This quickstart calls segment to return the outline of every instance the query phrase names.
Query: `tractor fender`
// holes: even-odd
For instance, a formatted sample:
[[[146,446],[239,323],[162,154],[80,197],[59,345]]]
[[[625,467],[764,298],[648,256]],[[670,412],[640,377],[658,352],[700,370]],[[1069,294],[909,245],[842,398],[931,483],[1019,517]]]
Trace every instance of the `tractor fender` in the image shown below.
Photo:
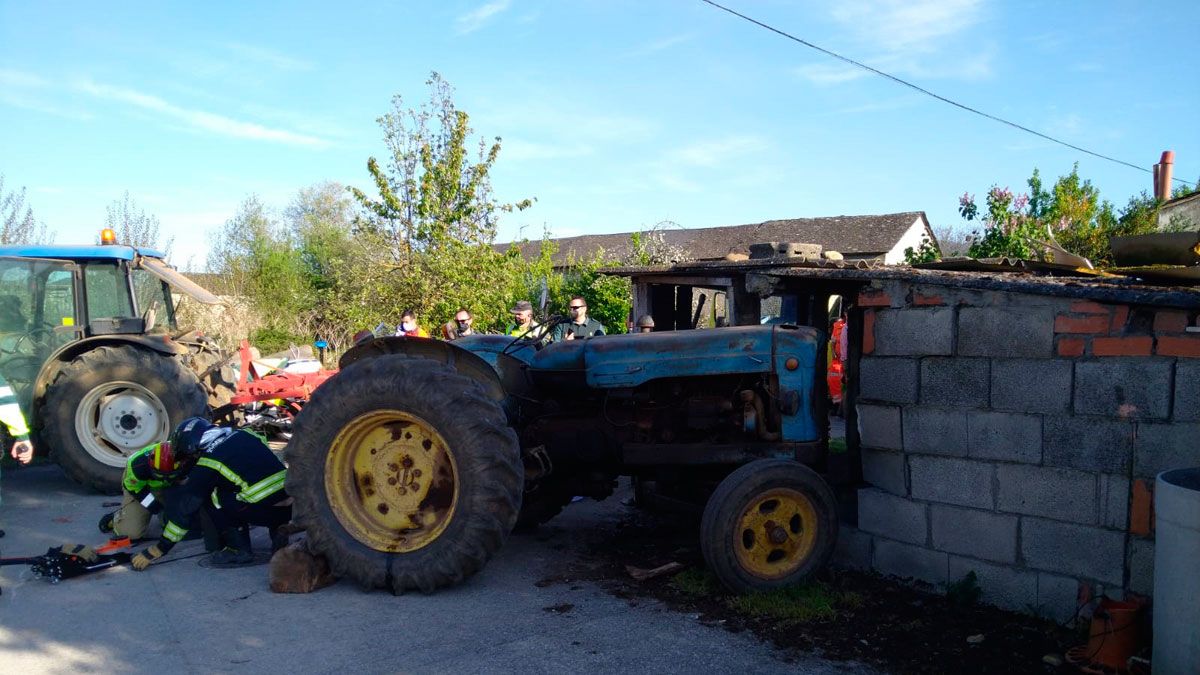
[[[402,354],[414,357],[428,359],[451,366],[461,374],[479,382],[490,399],[502,402],[505,398],[505,391],[497,371],[484,358],[453,343],[421,338],[388,336],[374,339],[364,344],[353,347],[341,356],[339,363],[339,369],[343,370],[351,364],[362,359],[391,354]]]
[[[172,340],[169,335],[109,335],[97,336],[69,343],[51,354],[42,365],[34,385],[33,401],[38,401],[43,397],[47,388],[64,365],[72,361],[80,355],[101,346],[127,344],[159,353],[168,356],[179,357],[188,354],[186,347]]]

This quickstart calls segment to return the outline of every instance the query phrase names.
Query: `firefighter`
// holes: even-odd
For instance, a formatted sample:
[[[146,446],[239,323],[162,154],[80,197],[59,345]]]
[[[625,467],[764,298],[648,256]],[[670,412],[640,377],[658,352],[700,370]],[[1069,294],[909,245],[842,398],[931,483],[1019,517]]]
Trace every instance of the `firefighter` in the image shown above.
[[[115,537],[127,537],[134,540],[144,537],[152,516],[161,512],[163,508],[163,491],[180,482],[190,467],[186,462],[180,462],[178,453],[172,452],[168,443],[158,443],[147,447],[131,456],[127,461],[122,480],[123,496],[121,508],[104,516],[99,523],[99,530]]]
[[[131,561],[135,570],[144,570],[155,560],[163,556],[193,528],[201,511],[206,512],[219,532],[224,548],[212,555],[211,562],[221,565],[247,564],[253,561],[248,525],[266,526],[271,530],[273,547],[277,545],[276,529],[291,520],[291,501],[285,490],[286,468],[261,439],[248,432],[217,427],[202,418],[194,417],[183,421],[175,431],[168,443],[179,464],[191,467],[186,472],[186,482],[170,493],[164,506],[165,520],[163,536],[158,542],[135,555]]]
[[[10,452],[14,459],[23,464],[27,464],[32,460],[33,446],[30,440],[28,427],[18,404],[13,390],[0,375],[0,424],[6,427],[10,436],[14,439]],[[4,537],[4,531],[0,529],[0,537]]]

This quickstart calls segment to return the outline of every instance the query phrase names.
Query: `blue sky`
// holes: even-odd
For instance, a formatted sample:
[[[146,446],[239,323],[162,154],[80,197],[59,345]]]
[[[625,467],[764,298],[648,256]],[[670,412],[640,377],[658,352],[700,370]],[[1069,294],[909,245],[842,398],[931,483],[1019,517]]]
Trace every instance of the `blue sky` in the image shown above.
[[[375,119],[387,111],[393,93],[419,104],[431,69],[443,73],[478,134],[504,138],[492,181],[500,200],[538,199],[535,208],[503,219],[500,240],[539,236],[545,226],[556,236],[634,230],[668,219],[689,228],[783,218],[925,210],[935,226],[957,223],[956,200],[965,190],[981,196],[992,183],[1019,188],[1035,166],[1051,178],[1069,171],[1073,162],[1118,206],[1151,184],[1150,175],[1093,158],[959,111],[755,27],[696,0],[626,1],[493,0],[489,2],[80,3],[0,1],[0,168],[8,187],[26,186],[31,206],[64,243],[89,243],[104,220],[105,207],[127,191],[175,237],[175,263],[200,268],[214,232],[251,192],[281,210],[300,188],[325,179],[369,188],[366,159],[385,152]],[[1200,179],[1199,2],[1038,2],[982,0],[912,0],[816,2],[725,0],[734,9],[945,95],[1085,147],[1149,167],[1165,148],[1176,151],[1176,177]]]

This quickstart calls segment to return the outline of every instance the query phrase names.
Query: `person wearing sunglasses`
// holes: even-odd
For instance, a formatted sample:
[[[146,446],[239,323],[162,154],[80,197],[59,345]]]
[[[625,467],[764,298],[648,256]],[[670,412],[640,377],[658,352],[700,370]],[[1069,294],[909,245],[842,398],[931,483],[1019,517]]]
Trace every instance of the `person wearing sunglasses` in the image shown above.
[[[570,320],[556,325],[550,340],[554,342],[606,335],[604,327],[599,321],[588,317],[586,300],[581,296],[573,296],[569,302]]]
[[[445,340],[452,341],[466,336],[475,334],[472,327],[473,321],[473,317],[469,311],[464,308],[460,308],[456,313],[454,319],[442,326],[442,332]]]

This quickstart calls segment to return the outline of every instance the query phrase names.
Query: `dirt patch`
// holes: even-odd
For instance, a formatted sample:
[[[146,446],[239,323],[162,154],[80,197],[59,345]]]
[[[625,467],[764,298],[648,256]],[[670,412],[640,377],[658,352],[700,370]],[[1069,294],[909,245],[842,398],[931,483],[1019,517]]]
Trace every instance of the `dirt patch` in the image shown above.
[[[705,569],[696,543],[698,524],[693,518],[632,512],[617,522],[598,528],[587,537],[589,554],[566,574],[539,583],[568,583],[572,578],[596,581],[612,593],[632,601],[650,596],[679,611],[696,615],[699,620],[737,632],[749,630],[788,652],[804,652],[831,659],[863,661],[890,672],[906,674],[979,673],[1057,673],[1059,668],[1042,661],[1047,654],[1059,655],[1081,640],[1079,634],[1050,622],[971,603],[975,588],[960,588],[953,598],[927,593],[875,575],[831,569],[808,587],[764,595],[740,597],[728,594]],[[682,573],[638,582],[631,578],[625,566],[651,568],[677,561],[687,567]]]

